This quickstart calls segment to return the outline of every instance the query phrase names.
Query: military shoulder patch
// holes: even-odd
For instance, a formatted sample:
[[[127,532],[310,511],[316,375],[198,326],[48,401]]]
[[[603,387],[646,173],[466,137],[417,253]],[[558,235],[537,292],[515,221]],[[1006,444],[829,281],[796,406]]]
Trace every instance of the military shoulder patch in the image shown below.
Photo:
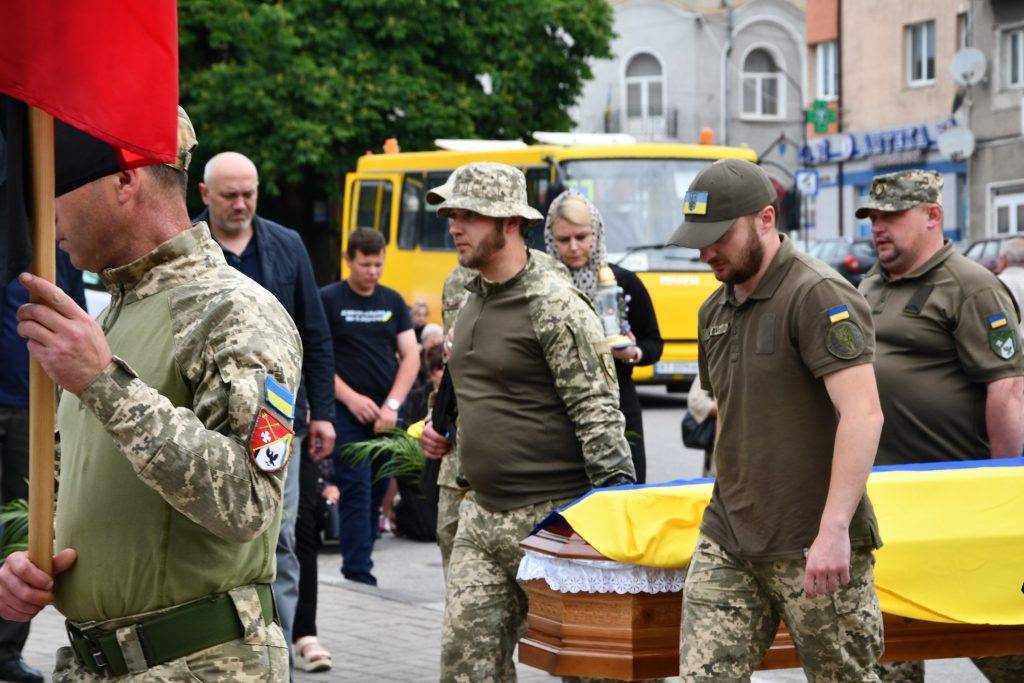
[[[292,429],[282,422],[267,408],[261,407],[254,423],[249,446],[250,454],[256,464],[264,472],[276,472],[285,468],[288,463],[293,435]]]
[[[1008,360],[1016,354],[1017,348],[1017,330],[1011,327],[1005,327],[1005,316],[1003,316],[1003,326],[998,327],[994,327],[988,331],[988,337],[991,348],[996,356],[1004,360]],[[990,324],[992,325],[990,317]]]
[[[266,403],[275,409],[284,417],[290,419],[294,419],[294,411],[295,399],[294,395],[277,382],[272,376],[267,375],[265,382],[265,397]]]
[[[850,316],[847,305],[844,304],[827,309],[826,313],[831,323],[836,323],[850,318]]]
[[[684,215],[706,215],[707,211],[708,192],[687,192],[684,197]]]
[[[826,336],[825,343],[828,351],[837,358],[848,360],[856,358],[863,353],[865,346],[865,339],[864,334],[859,325],[853,321],[848,319],[848,312],[847,318],[843,318],[831,325]]]
[[[988,316],[986,320],[991,330],[992,329],[997,329],[1008,325],[1005,313],[999,313]]]

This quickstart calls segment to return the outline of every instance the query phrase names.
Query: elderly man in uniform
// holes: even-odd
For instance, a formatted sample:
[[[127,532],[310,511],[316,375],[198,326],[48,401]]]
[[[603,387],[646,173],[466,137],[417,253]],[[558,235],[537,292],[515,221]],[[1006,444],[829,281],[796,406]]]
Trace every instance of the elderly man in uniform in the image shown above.
[[[704,302],[699,313],[699,382],[718,402],[719,433],[714,452],[717,479],[687,575],[681,632],[680,673],[683,680],[747,680],[773,641],[780,619],[787,623],[809,680],[876,681],[874,668],[882,651],[882,621],[872,576],[873,550],[882,544],[864,487],[874,459],[882,419],[872,366],[873,334],[870,314],[862,297],[832,269],[795,249],[776,229],[775,192],[769,178],[758,166],[740,159],[716,161],[696,176],[684,198],[684,221],[668,243],[697,249],[723,285]]]
[[[56,199],[57,239],[76,267],[98,271],[114,298],[97,324],[54,286],[27,274],[21,280],[40,299],[19,309],[19,333],[28,338],[29,350],[63,391],[58,411],[61,448],[53,580],[17,552],[0,567],[0,616],[27,620],[51,601],[67,618],[71,646],[58,650],[55,681],[115,678],[138,680],[288,680],[288,650],[275,616],[271,592],[284,470],[289,458],[295,393],[301,367],[301,345],[294,324],[273,296],[228,265],[204,222],[192,227],[185,206],[186,171],[195,139],[188,117],[180,108],[177,162],[128,170],[99,178]]]
[[[614,366],[597,316],[583,296],[553,270],[540,267],[525,245],[525,223],[541,219],[541,214],[527,204],[525,179],[520,170],[502,164],[476,163],[462,169],[454,179],[450,197],[437,208],[440,216],[448,218],[461,265],[480,271],[468,286],[471,292],[457,318],[449,364],[460,412],[458,428],[460,466],[471,490],[460,504],[458,527],[447,574],[446,607],[442,640],[442,681],[516,680],[512,653],[524,622],[527,598],[515,579],[521,553],[517,545],[548,512],[594,487],[632,482],[634,474],[618,402]],[[430,457],[442,457],[449,449],[450,442],[427,425],[421,441]]]
[[[882,465],[1019,456],[1024,442],[1024,405],[1022,401],[1024,358],[1019,348],[1018,314],[1014,301],[1000,281],[986,269],[956,252],[950,242],[943,239],[942,176],[932,171],[914,170],[876,176],[865,204],[856,210],[857,218],[870,218],[878,260],[859,286],[871,308],[877,335],[876,373],[885,421],[876,461]],[[975,659],[980,669],[993,681],[1024,681],[1024,657]],[[923,662],[905,662],[880,667],[884,681],[924,681]]]

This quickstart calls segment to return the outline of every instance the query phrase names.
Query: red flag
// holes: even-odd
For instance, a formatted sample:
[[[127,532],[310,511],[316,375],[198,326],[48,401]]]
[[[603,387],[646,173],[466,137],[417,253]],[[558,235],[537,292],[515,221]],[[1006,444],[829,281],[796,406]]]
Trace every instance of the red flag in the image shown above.
[[[0,90],[124,151],[119,160],[123,168],[173,161],[176,155],[178,84],[177,17],[175,0],[14,0],[4,3],[0,25]]]

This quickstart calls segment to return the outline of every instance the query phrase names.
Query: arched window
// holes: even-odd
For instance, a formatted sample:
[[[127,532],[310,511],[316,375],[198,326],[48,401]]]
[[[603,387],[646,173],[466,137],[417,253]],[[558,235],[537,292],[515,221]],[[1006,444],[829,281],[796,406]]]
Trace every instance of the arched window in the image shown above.
[[[630,59],[625,72],[627,116],[631,121],[636,120],[643,122],[662,119],[664,115],[663,95],[664,85],[661,64],[654,56],[648,53],[639,53]]]
[[[761,48],[750,50],[743,61],[741,78],[742,98],[742,113],[744,117],[777,119],[784,116],[783,106],[785,95],[785,83],[783,74],[775,59],[768,50]]]

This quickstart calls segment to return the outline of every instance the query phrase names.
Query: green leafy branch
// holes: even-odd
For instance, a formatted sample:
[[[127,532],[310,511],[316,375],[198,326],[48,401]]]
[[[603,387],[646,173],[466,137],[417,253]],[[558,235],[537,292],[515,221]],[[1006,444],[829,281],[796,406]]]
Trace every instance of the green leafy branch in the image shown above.
[[[23,499],[15,499],[6,504],[0,514],[0,523],[4,529],[0,538],[0,561],[4,560],[11,554],[18,551],[25,551],[28,547],[28,531],[29,521],[28,502]]]
[[[340,458],[354,464],[384,460],[374,480],[378,481],[392,477],[419,476],[423,470],[426,462],[426,456],[418,441],[409,435],[404,429],[391,429],[376,438],[348,444],[341,449]]]

